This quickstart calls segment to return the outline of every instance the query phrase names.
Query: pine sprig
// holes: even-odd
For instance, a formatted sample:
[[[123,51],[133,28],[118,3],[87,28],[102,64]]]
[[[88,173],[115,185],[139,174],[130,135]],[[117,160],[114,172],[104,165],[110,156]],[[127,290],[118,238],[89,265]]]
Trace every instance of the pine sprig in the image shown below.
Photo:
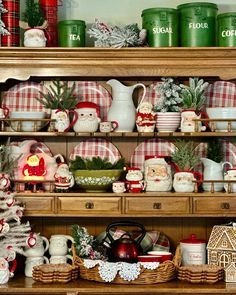
[[[123,169],[125,165],[125,161],[124,158],[121,158],[113,164],[110,162],[109,162],[108,158],[102,158],[98,156],[96,157],[89,158],[85,158],[85,159],[80,156],[76,156],[75,159],[70,161],[70,169],[71,171],[80,170],[107,170],[116,169],[121,170]]]
[[[190,171],[194,169],[194,167],[200,163],[200,159],[197,155],[196,156],[194,142],[190,141],[181,140],[180,139],[175,141],[176,150],[171,154],[172,160],[173,162],[177,164],[178,168],[182,171]]]
[[[26,8],[24,13],[23,14],[23,19],[31,28],[40,26],[44,23],[45,19],[43,15],[43,12],[39,3],[40,2],[36,2],[33,0],[26,0]]]
[[[50,92],[49,90],[46,94],[40,91],[39,92],[42,97],[35,97],[41,104],[45,106],[45,108],[52,109],[59,109],[64,111],[67,110],[74,109],[79,101],[79,99],[74,97],[75,84],[74,82],[70,88],[69,86],[69,82],[67,81],[61,81],[58,79],[51,82],[54,84],[49,86]]]
[[[222,162],[224,156],[222,143],[218,140],[220,139],[212,139],[207,142],[207,158],[212,160],[218,163]]]

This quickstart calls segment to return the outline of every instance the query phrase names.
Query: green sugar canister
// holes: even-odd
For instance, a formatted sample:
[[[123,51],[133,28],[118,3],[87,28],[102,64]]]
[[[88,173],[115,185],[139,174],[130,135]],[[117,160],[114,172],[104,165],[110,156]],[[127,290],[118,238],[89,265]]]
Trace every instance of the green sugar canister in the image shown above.
[[[219,14],[217,18],[218,22],[218,36],[217,34],[218,40],[218,46],[223,47],[227,47],[236,46],[236,12],[227,12],[229,13],[225,13]]]
[[[142,11],[142,28],[147,30],[147,42],[150,47],[174,47],[178,46],[178,13],[176,9],[168,8],[150,8]]]
[[[215,3],[203,2],[192,2],[194,3],[189,3],[178,5],[177,8],[179,12],[180,32],[180,46],[187,47],[192,47],[196,46],[199,47],[203,47],[216,46],[216,21],[218,8]]]
[[[86,26],[85,21],[81,20],[63,20],[65,21],[60,21],[58,24],[58,42],[60,47],[84,47],[85,45],[85,30]]]

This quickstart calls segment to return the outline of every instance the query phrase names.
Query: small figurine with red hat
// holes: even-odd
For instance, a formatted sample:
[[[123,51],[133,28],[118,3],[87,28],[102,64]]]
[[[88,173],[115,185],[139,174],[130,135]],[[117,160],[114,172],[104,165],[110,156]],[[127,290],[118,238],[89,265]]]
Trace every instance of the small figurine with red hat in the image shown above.
[[[72,173],[69,169],[68,165],[65,163],[60,163],[54,176],[55,180],[55,186],[57,191],[59,191],[63,192],[69,190],[74,184],[74,178]]]
[[[145,189],[145,183],[143,179],[143,175],[140,169],[138,168],[128,168],[128,170],[126,176],[126,187],[128,192],[135,193],[139,193]]]
[[[77,132],[96,132],[98,128],[101,121],[100,116],[100,111],[99,107],[96,103],[85,101],[81,102],[79,102],[76,106],[76,111],[78,115],[78,119],[76,121],[73,126],[74,131]]]
[[[34,180],[43,180],[46,173],[46,169],[45,164],[43,157],[39,157],[39,156],[35,154],[31,154],[27,157],[27,161],[23,168],[22,172],[25,177],[25,179]]]
[[[153,110],[153,105],[149,102],[144,102],[139,105],[138,110],[136,116],[136,124],[138,132],[153,132],[155,128],[156,120],[156,115],[154,111]]]

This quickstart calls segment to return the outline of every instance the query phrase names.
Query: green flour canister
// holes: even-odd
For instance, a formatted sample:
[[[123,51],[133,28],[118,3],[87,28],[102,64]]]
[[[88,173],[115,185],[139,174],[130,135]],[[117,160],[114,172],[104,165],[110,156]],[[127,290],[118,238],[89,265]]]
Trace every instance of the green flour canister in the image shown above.
[[[227,47],[236,46],[236,12],[230,12],[226,13],[223,13],[218,15],[217,20],[218,18],[218,46],[223,47]]]
[[[150,47],[173,47],[178,46],[178,13],[176,9],[168,8],[150,8],[142,11],[142,28],[147,30],[147,42]]]
[[[179,13],[180,21],[179,19],[180,25],[180,46],[187,47],[195,47],[193,46],[202,47],[216,46],[216,21],[218,8],[216,4],[212,3],[204,2],[194,2],[192,3],[188,3],[177,6]]]
[[[85,21],[81,20],[63,20],[65,21],[60,21],[58,24],[58,42],[60,47],[84,47],[85,45],[85,30],[86,26]]]

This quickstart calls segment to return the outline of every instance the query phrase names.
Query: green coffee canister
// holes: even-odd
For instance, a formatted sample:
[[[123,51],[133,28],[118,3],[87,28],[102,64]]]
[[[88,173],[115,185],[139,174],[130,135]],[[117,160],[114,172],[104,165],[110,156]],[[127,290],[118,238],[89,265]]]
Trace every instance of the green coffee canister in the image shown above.
[[[223,47],[227,47],[236,46],[236,12],[230,12],[226,13],[223,13],[218,15],[218,46]]]
[[[177,6],[179,13],[180,21],[179,19],[180,25],[180,46],[187,47],[192,47],[196,46],[199,47],[203,47],[216,46],[216,20],[218,8],[216,4],[212,3],[204,2],[194,2],[192,3],[188,3]]]
[[[60,21],[58,24],[58,42],[60,47],[84,47],[85,45],[85,27],[86,29],[85,21],[81,20],[63,20],[65,21]]]
[[[147,42],[150,47],[173,47],[178,46],[178,13],[176,9],[168,8],[150,8],[142,11],[142,28],[147,30]]]

